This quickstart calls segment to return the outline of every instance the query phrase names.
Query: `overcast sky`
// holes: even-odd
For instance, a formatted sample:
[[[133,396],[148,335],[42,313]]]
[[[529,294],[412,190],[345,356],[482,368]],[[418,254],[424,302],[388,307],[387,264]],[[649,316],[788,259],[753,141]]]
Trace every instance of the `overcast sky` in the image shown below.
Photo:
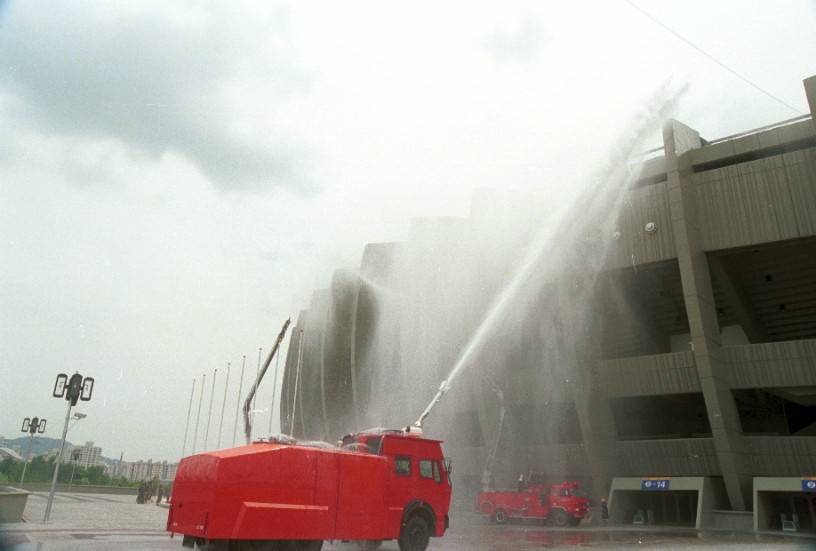
[[[207,375],[197,452],[204,441],[213,370],[219,369],[207,447],[217,444],[227,362],[232,362],[221,445],[231,445],[242,355],[248,355],[244,391],[255,371],[259,346],[266,352],[286,319],[307,307],[312,290],[328,285],[334,268],[358,265],[365,243],[406,239],[411,218],[432,215],[467,216],[472,191],[483,186],[533,191],[554,202],[579,184],[584,171],[607,149],[635,109],[666,81],[686,88],[674,115],[710,140],[809,113],[801,80],[816,73],[816,9],[813,1],[634,2],[654,20],[628,2],[410,2],[116,1],[0,1],[0,364],[3,386],[0,402],[0,435],[18,438],[23,417],[46,416],[49,436],[60,438],[67,404],[50,396],[56,374],[78,372],[97,379],[93,400],[76,408],[89,416],[68,433],[75,445],[92,439],[109,458],[177,460],[181,455],[193,379],[197,379],[187,453],[191,451],[202,373]],[[260,391],[261,427],[267,428],[273,387],[270,382]],[[655,19],[713,57],[717,63],[659,24]],[[650,146],[660,145],[657,127]]]

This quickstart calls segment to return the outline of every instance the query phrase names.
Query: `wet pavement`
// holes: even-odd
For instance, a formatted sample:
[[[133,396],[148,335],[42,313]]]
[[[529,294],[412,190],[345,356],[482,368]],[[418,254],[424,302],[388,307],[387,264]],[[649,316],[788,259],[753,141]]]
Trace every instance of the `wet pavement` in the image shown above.
[[[701,531],[685,528],[664,528],[636,529],[630,526],[588,527],[557,529],[525,524],[493,525],[477,515],[452,513],[452,527],[444,538],[432,538],[428,551],[522,551],[583,548],[605,550],[627,550],[636,547],[641,550],[744,550],[816,550],[816,534],[756,534],[721,531]],[[48,494],[34,493],[29,498],[25,514],[27,522],[0,525],[0,551],[37,551],[168,550],[183,551],[180,536],[173,539],[164,530],[167,512],[166,507],[153,504],[137,505],[133,496],[77,494],[56,494],[49,524],[42,521]],[[359,551],[354,543],[325,543],[323,551]],[[381,547],[381,551],[398,551],[397,541],[386,541]]]
[[[434,540],[428,549],[450,551],[478,550],[483,551],[527,551],[547,549],[572,549],[577,547],[608,550],[628,550],[635,548],[642,550],[664,550],[668,549],[687,550],[718,549],[793,550],[816,549],[816,539],[802,537],[788,538],[783,536],[694,530],[652,527],[646,530],[640,530],[627,526],[605,528],[601,527],[556,529],[547,527],[524,525],[492,525],[477,517],[459,519],[459,526],[452,530],[441,540]],[[393,551],[399,548],[395,545],[381,548],[386,551]]]

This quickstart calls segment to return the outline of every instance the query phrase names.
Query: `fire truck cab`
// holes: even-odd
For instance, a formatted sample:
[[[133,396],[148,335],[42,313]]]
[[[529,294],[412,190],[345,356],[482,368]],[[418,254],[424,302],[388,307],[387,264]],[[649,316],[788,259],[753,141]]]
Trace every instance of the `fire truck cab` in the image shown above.
[[[401,551],[425,551],[430,537],[441,537],[449,526],[448,516],[451,493],[450,463],[442,456],[441,442],[416,436],[411,431],[376,429],[344,437],[335,447],[321,442],[298,442],[288,438],[275,438],[232,449],[208,452],[185,458],[180,463],[174,483],[166,531],[183,534],[183,547],[222,550],[246,549],[320,551],[324,540],[357,540],[361,548],[371,551],[378,548],[383,540],[397,539]]]

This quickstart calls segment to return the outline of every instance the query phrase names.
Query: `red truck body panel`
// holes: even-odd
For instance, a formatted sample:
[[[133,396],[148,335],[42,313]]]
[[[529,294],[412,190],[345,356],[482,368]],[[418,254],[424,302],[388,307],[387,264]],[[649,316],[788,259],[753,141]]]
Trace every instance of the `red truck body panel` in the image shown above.
[[[232,539],[268,540],[349,540],[392,539],[399,538],[406,508],[415,502],[423,502],[435,515],[433,536],[444,535],[452,488],[444,466],[440,442],[426,439],[388,434],[377,436],[376,454],[366,451],[350,451],[265,442],[232,449],[209,452],[185,458],[181,461],[175,478],[167,524],[168,531],[211,540]],[[398,475],[396,460],[409,467],[411,475]]]

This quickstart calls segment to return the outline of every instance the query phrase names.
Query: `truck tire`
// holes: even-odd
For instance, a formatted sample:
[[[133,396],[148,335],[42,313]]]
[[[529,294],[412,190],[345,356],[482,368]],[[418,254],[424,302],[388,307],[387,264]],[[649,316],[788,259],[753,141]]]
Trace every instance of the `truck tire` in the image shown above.
[[[202,537],[198,542],[198,549],[201,551],[226,551],[232,547],[230,547],[231,543],[227,540],[209,540],[208,544],[203,542],[207,540],[205,540]]]
[[[507,520],[507,514],[503,509],[499,508],[494,513],[492,517],[493,521],[497,524],[504,524]]]
[[[562,509],[558,509],[551,512],[549,518],[552,525],[559,527],[565,527],[569,525],[570,520],[570,516]]]
[[[279,542],[272,540],[219,540],[225,543],[225,547],[201,547],[201,551],[276,551],[279,549],[278,544]]]
[[[398,542],[400,551],[425,551],[429,543],[430,534],[430,530],[426,521],[419,516],[411,517],[402,529]]]
[[[323,544],[323,540],[293,540],[288,542],[290,544],[285,548],[289,551],[321,551]]]

